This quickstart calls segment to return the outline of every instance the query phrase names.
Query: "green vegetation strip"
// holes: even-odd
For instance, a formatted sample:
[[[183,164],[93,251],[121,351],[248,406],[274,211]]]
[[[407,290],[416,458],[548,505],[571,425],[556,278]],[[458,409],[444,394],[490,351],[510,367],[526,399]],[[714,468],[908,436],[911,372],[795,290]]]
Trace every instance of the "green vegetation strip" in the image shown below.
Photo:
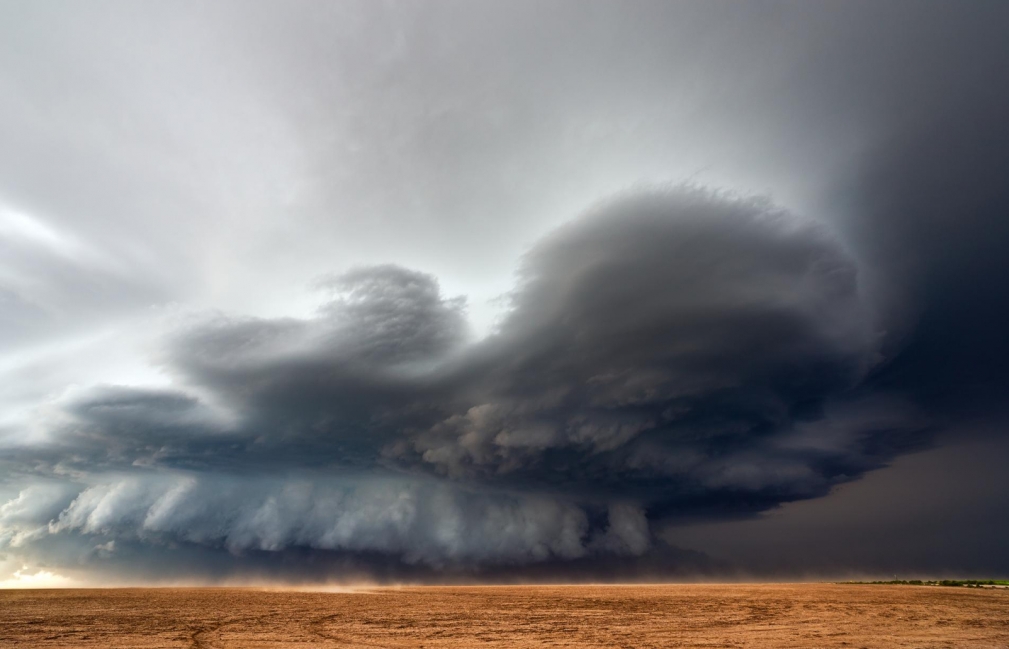
[[[932,586],[959,587],[977,587],[996,586],[1009,587],[1009,580],[891,580],[889,581],[868,581],[870,582],[859,581],[839,582],[845,584],[862,584],[885,585],[909,585]]]

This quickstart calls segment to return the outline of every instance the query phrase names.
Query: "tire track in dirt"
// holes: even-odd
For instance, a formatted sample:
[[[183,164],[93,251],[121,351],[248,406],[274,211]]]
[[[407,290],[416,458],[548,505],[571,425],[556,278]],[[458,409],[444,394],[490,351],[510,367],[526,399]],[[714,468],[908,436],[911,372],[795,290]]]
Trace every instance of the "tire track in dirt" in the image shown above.
[[[221,625],[216,626],[204,629],[199,629],[190,633],[190,649],[212,649],[212,645],[205,641],[200,637],[204,634],[216,631]]]
[[[327,621],[334,620],[345,616],[345,614],[331,614],[314,619],[309,622],[307,626],[309,632],[321,639],[336,642],[337,646],[344,647],[352,646],[373,647],[377,649],[395,649],[404,645],[400,643],[394,644],[382,643],[355,638],[353,635],[337,634],[325,630],[324,627]]]
[[[215,645],[210,640],[203,636],[219,632],[226,627],[232,626],[253,620],[262,619],[254,617],[241,617],[222,621],[214,625],[209,626],[205,628],[198,628],[190,634],[190,649],[215,649]]]

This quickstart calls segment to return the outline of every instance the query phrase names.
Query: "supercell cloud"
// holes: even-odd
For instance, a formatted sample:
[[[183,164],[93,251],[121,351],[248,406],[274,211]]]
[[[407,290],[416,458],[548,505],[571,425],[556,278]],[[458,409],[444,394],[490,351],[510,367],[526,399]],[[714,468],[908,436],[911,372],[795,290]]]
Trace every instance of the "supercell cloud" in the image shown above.
[[[980,453],[1003,452],[1009,296],[1006,89],[997,80],[1009,57],[1003,34],[1009,17],[1000,3],[649,4],[456,5],[263,4],[211,8],[110,5],[115,11],[71,15],[5,4],[1,134],[0,203],[0,572],[48,571],[92,583],[241,580],[641,579],[692,575],[890,570],[889,564],[825,545],[821,557],[783,562],[773,548],[804,543],[792,519],[768,514],[799,511],[821,526],[841,507],[872,510],[845,490],[923,448],[941,458],[951,441],[970,438]],[[942,550],[907,568],[943,571],[965,565],[955,550]],[[964,501],[996,521],[1005,501],[991,487]],[[915,543],[906,529],[892,528],[878,546]],[[750,529],[769,547],[757,558],[745,542]],[[1009,570],[995,558],[981,570]],[[997,521],[975,533],[1001,534]]]
[[[463,300],[443,297],[435,277],[391,265],[358,268],[320,282],[333,296],[311,318],[213,318],[176,332],[163,344],[162,363],[179,387],[157,390],[103,385],[86,390],[52,414],[45,443],[9,448],[6,457],[31,478],[61,483],[33,521],[17,499],[11,503],[12,546],[52,535],[80,535],[97,547],[111,542],[188,543],[234,552],[298,549],[391,554],[408,564],[475,567],[575,559],[594,554],[641,555],[652,546],[649,520],[757,512],[791,500],[811,498],[883,464],[921,436],[900,410],[860,396],[856,388],[880,360],[881,334],[860,294],[856,267],[828,229],[757,199],[744,199],[687,187],[627,195],[605,203],[547,236],[524,257],[509,308],[495,331],[477,342],[467,335]]]

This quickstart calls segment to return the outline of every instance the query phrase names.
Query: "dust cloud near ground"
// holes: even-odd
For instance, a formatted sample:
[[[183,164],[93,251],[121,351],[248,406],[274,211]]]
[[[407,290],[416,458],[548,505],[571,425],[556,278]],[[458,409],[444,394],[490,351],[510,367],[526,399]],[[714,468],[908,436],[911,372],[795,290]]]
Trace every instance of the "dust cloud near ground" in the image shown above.
[[[554,586],[519,586],[387,588],[353,592],[306,592],[246,589],[141,589],[0,591],[0,647],[423,647],[427,649],[466,647],[861,647],[1009,647],[1009,591],[912,586],[810,584],[764,584],[758,585]]]

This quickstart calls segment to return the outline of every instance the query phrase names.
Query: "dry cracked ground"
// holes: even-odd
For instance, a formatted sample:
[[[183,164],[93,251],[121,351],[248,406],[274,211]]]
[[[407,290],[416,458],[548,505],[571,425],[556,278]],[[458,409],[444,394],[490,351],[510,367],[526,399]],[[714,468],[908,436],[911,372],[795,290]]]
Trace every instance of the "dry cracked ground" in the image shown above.
[[[0,647],[303,647],[423,647],[427,649],[466,647],[802,647],[890,648],[895,647],[1009,647],[1009,590],[906,586],[811,584],[762,585],[529,586],[381,588],[349,592],[310,592],[252,589],[133,589],[0,591]]]

